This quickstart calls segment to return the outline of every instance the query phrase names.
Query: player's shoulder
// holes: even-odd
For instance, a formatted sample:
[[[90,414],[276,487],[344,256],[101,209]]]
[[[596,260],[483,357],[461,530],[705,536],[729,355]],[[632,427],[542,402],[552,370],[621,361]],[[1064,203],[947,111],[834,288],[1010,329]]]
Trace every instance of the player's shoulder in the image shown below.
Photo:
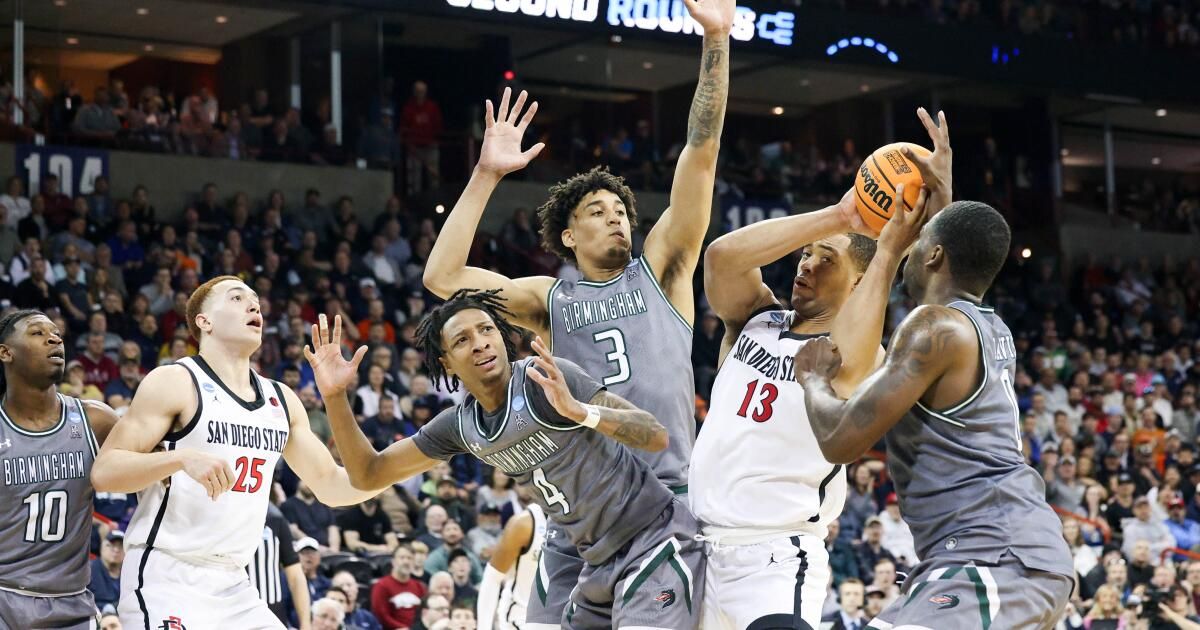
[[[190,384],[194,377],[189,369],[182,362],[173,362],[156,367],[146,374],[139,388],[139,392],[145,385],[164,386]]]
[[[949,306],[933,304],[919,305],[902,322],[893,335],[897,343],[903,342],[914,347],[928,346],[931,350],[942,351],[951,349],[963,342],[973,342],[977,337],[974,325],[965,313]]]

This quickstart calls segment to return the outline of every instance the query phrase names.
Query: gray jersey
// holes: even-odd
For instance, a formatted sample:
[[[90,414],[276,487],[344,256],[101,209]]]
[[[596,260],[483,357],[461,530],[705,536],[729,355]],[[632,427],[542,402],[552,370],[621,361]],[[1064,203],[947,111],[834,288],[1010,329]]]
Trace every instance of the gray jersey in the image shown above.
[[[886,435],[889,473],[895,484],[902,515],[911,529],[918,555],[924,562],[955,560],[998,563],[1005,551],[1011,551],[1026,567],[1070,576],[1073,572],[1072,558],[1061,534],[1061,522],[1046,502],[1043,478],[1023,461],[1017,403],[1012,383],[1016,353],[1010,330],[992,309],[957,300],[947,305],[967,315],[978,335],[985,372],[977,389],[964,401],[948,409],[934,411],[919,403]]]
[[[0,589],[32,594],[59,596],[84,592],[90,580],[88,553],[94,494],[89,475],[99,447],[79,399],[58,395],[62,415],[58,423],[46,431],[34,432],[18,427],[0,407],[0,568]]]
[[[559,415],[546,399],[541,387],[527,378],[525,368],[533,363],[529,358],[513,364],[506,403],[489,415],[472,395],[456,407],[441,412],[413,437],[414,443],[427,457],[444,460],[460,453],[469,453],[506,473],[520,485],[531,487],[533,500],[564,530],[583,558],[593,565],[601,564],[655,520],[672,501],[673,495],[655,476],[649,466],[636,458],[628,447]],[[558,364],[574,397],[586,402],[604,388],[573,363],[559,359]]]
[[[662,482],[673,488],[686,485],[688,477],[688,466],[695,441],[695,390],[691,357],[692,329],[670,303],[644,257],[630,262],[620,276],[604,283],[558,281],[552,286],[547,299],[552,349],[555,355],[575,362],[586,372],[602,378],[603,386],[651,413],[666,427],[670,440],[669,448],[656,453],[637,451],[637,456],[649,463]]]

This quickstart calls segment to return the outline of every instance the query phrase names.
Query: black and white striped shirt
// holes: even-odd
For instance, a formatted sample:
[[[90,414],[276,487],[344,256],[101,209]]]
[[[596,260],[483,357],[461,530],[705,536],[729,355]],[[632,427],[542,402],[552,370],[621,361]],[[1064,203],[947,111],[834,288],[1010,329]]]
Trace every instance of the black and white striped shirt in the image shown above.
[[[283,622],[287,623],[287,611],[284,605],[284,584],[283,569],[299,562],[298,556],[293,547],[293,540],[287,520],[275,506],[271,505],[268,510],[262,535],[252,560],[246,568],[251,585],[258,590],[260,596]]]

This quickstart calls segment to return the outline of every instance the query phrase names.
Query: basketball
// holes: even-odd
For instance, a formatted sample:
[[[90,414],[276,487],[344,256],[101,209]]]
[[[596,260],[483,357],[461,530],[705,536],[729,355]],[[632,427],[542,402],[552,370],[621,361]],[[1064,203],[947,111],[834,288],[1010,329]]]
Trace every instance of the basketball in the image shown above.
[[[923,180],[915,164],[904,156],[900,149],[907,147],[911,151],[923,157],[931,155],[930,151],[919,145],[903,142],[885,145],[875,150],[860,166],[855,179],[856,207],[864,222],[876,232],[880,232],[895,211],[894,200],[896,186],[904,183],[904,201],[909,208],[917,201]]]

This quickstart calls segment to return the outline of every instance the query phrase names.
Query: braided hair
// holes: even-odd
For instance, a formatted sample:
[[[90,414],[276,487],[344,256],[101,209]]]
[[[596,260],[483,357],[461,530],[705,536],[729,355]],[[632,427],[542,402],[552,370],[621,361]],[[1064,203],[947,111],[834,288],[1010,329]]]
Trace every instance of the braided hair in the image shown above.
[[[6,344],[20,322],[31,317],[40,315],[45,316],[42,311],[34,309],[19,309],[11,312],[0,319],[0,344]],[[6,368],[0,366],[0,395],[6,393],[7,387]]]
[[[416,333],[417,343],[424,354],[427,368],[434,383],[444,382],[449,392],[457,391],[459,380],[457,376],[451,377],[440,360],[445,354],[442,344],[442,331],[447,321],[457,313],[466,310],[481,310],[489,316],[503,337],[505,349],[510,360],[516,356],[516,349],[511,339],[512,333],[522,334],[520,329],[505,318],[514,316],[502,303],[507,299],[499,296],[500,289],[488,290],[460,289],[453,294],[446,301],[429,312],[419,324]]]

